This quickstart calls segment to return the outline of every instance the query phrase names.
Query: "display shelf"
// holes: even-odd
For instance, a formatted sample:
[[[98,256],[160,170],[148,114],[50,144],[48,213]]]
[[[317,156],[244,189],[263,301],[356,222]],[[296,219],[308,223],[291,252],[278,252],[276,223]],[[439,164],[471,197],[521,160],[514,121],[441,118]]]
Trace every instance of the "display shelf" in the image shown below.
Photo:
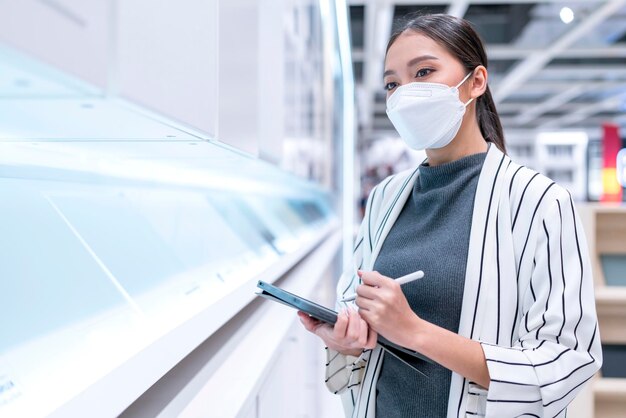
[[[620,208],[620,210],[616,207],[611,210],[599,211],[596,215],[596,250],[598,254],[626,254],[626,224],[623,219],[626,219],[626,211]]]
[[[208,342],[201,347],[178,368],[162,379],[123,413],[121,417],[134,417],[147,411],[150,416],[170,416],[185,417],[214,416],[224,418],[239,417],[247,407],[254,407],[261,383],[271,374],[282,353],[289,330],[301,326],[294,311],[282,305],[258,298],[255,302],[246,308],[246,314],[235,318],[221,329],[221,341],[229,341],[226,345]],[[305,297],[311,297],[328,277],[328,270],[341,245],[341,233],[336,231],[306,258],[281,278],[280,286]],[[294,408],[294,401],[285,400],[285,409]],[[287,367],[293,370],[293,363],[287,362]],[[311,271],[316,271],[315,278],[311,277]],[[231,384],[225,385],[225,380]],[[181,387],[181,382],[187,383]]]
[[[102,90],[53,67],[42,63],[29,57],[10,47],[0,44],[0,99],[48,99],[71,98],[94,98],[103,96]]]
[[[626,287],[607,286],[595,289],[597,313],[599,319],[601,336],[603,343],[626,344]]]
[[[579,210],[587,238],[594,277],[596,298],[599,321],[601,326],[600,330],[603,342],[612,343],[626,343],[626,332],[623,325],[626,321],[626,286],[610,286],[609,282],[617,282],[621,280],[609,280],[606,273],[619,273],[619,269],[612,268],[609,272],[605,259],[603,264],[603,256],[615,256],[626,255],[626,206],[619,204],[608,204],[586,203],[578,205]],[[622,273],[626,276],[626,270]]]
[[[41,171],[22,176],[28,165],[17,170],[5,165],[0,180],[0,228],[9,239],[1,241],[0,276],[16,278],[3,283],[0,302],[11,315],[0,318],[3,336],[0,342],[0,374],[3,378],[0,411],[8,416],[65,416],[51,411],[72,407],[80,393],[116,393],[114,405],[119,413],[146,389],[253,298],[251,285],[261,278],[271,283],[337,226],[323,193],[299,188],[288,194],[288,178],[278,187],[239,198],[240,193],[194,185],[187,187],[160,182],[147,183],[117,178],[107,182],[108,177],[100,172],[97,181],[75,169],[60,177]],[[254,181],[262,181],[262,170]],[[148,366],[144,362],[159,359]],[[278,176],[270,171],[272,181]]]
[[[593,385],[595,398],[595,414],[596,418],[624,418],[626,409],[626,378],[602,378],[594,381]]]
[[[588,203],[577,204],[584,227],[589,247],[596,288],[600,288],[606,286],[607,282],[601,260],[601,255],[606,254],[615,255],[626,254],[626,205],[614,203],[610,204]]]
[[[626,286],[613,286],[609,283],[622,281],[606,276],[621,272],[613,266],[609,271],[607,261],[602,257],[626,255],[626,206],[619,204],[584,203],[578,205],[579,211],[587,238],[595,281],[595,288],[596,306],[600,330],[600,334],[603,345],[610,344],[626,345]],[[590,402],[593,402],[594,418],[612,418],[623,417],[626,410],[626,377],[622,378],[604,377],[599,372],[592,384]]]
[[[174,126],[152,120],[122,104],[123,102],[102,97],[43,99],[26,98],[10,100],[0,96],[0,140],[15,139],[19,140],[30,139],[40,142],[77,140],[81,141],[88,140],[157,140],[196,139],[196,137]]]
[[[0,90],[0,242],[0,305],[7,314],[0,316],[0,417],[116,416],[213,333],[253,300],[256,280],[274,282],[338,229],[329,191],[178,124],[120,100],[106,97],[53,71],[45,70],[0,50]]]

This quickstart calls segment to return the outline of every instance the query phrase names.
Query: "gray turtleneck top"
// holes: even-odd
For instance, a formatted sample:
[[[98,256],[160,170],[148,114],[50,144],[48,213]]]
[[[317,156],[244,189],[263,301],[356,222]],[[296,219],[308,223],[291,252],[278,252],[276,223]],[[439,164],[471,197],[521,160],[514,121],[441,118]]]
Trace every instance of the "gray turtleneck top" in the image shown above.
[[[388,277],[396,278],[421,269],[425,274],[424,278],[401,286],[412,309],[423,319],[454,332],[458,332],[462,301],[474,200],[479,174],[487,153],[479,153],[437,166],[421,165],[412,192],[400,214],[385,240],[374,265],[374,270]],[[437,364],[421,364],[420,368],[429,378],[424,377],[386,352],[377,385],[376,416],[386,418],[446,417],[451,375],[451,371]]]

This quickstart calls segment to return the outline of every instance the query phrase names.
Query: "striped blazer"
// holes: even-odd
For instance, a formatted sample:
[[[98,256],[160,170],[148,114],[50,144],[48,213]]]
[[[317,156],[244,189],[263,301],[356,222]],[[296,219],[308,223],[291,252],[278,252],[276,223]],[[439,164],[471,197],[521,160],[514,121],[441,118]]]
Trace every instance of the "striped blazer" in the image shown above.
[[[569,192],[546,177],[513,162],[494,146],[490,146],[480,174],[475,197],[461,314],[458,333],[480,342],[484,351],[491,380],[488,390],[453,372],[450,386],[447,418],[482,416],[500,418],[513,417],[565,417],[567,406],[601,365],[602,355],[595,306],[591,266],[584,232]],[[355,242],[353,260],[357,269],[371,270],[387,234],[402,210],[419,173],[415,168],[389,177],[373,188],[368,199],[365,215]],[[327,349],[326,384],[332,392],[341,394],[347,416],[354,418],[375,416],[376,384],[384,354],[379,346],[355,359]],[[337,286],[338,300],[345,295],[354,293],[360,279],[355,274],[343,274]]]

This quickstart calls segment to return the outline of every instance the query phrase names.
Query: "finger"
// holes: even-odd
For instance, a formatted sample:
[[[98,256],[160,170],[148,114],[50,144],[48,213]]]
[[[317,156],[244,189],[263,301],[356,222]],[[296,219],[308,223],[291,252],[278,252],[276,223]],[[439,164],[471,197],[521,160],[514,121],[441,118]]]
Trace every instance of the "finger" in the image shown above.
[[[373,349],[376,347],[377,343],[377,338],[378,334],[373,329],[368,327],[368,335],[367,342],[364,347],[365,348],[369,349]]]
[[[359,307],[360,312],[363,311],[369,311],[373,309],[376,305],[376,301],[358,296],[355,300],[356,305]],[[362,317],[362,312],[361,315]]]
[[[374,287],[367,285],[359,285],[356,289],[356,294],[361,297],[363,298],[372,299],[370,300],[376,299],[377,295],[378,295],[376,286]]]
[[[382,275],[376,271],[372,271],[370,272],[361,272],[360,276],[362,283],[371,286],[376,286],[380,287],[385,285],[388,281],[393,280]]]
[[[319,321],[311,317],[305,313],[300,311],[299,310],[298,315],[298,316],[301,322],[304,326],[306,330],[310,332],[314,332],[315,330],[319,325]]]
[[[336,340],[340,340],[345,338],[349,319],[348,319],[347,311],[343,310],[338,313],[337,320],[333,328],[333,334]]]
[[[364,348],[366,345],[368,341],[368,328],[369,328],[367,324],[363,318],[359,316],[358,319],[359,324],[360,322],[360,330],[358,342],[359,343],[359,347]]]
[[[364,309],[360,309],[359,312],[359,314],[364,321],[366,322],[368,329],[369,330],[373,329],[372,328],[370,324],[370,319],[372,314],[371,312]]]
[[[327,346],[331,346],[330,345],[334,340],[333,335],[333,331],[334,333],[333,327],[326,323],[321,323],[320,325],[315,328],[314,334],[323,340]]]
[[[378,309],[377,305],[367,300],[364,300],[363,303],[366,307],[359,310],[360,315],[365,321],[369,328],[375,330],[376,326],[379,322],[380,318],[379,319]]]
[[[298,317],[302,320],[313,322],[320,322],[320,321],[312,317],[308,314],[302,311],[297,311],[297,313]]]
[[[354,309],[350,308],[348,309],[349,315],[349,320],[348,329],[346,333],[346,336],[349,341],[349,343],[353,343],[358,341],[359,335],[360,335],[361,319],[358,314]]]

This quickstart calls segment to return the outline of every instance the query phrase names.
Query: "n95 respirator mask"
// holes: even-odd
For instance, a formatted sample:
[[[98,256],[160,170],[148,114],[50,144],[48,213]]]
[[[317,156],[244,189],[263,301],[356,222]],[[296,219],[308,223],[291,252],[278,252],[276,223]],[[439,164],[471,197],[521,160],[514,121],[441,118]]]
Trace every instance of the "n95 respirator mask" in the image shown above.
[[[438,83],[414,82],[397,87],[396,91],[388,98],[386,113],[399,134],[409,147],[418,150],[442,148],[450,143],[456,135],[460,127],[467,105],[474,99],[470,99],[466,104],[460,101],[458,88],[472,75],[470,71],[460,83],[453,87]]]

